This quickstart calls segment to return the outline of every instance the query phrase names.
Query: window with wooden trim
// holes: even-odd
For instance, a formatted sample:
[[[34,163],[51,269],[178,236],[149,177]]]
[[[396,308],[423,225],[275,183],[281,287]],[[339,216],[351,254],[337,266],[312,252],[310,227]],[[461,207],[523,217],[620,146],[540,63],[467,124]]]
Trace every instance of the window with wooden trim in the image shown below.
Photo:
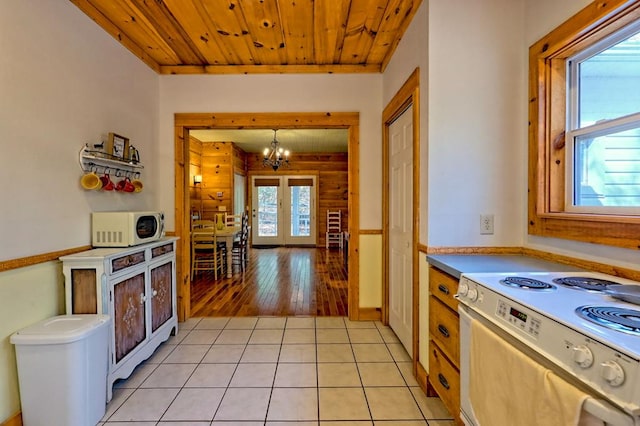
[[[529,52],[530,66],[529,197],[529,234],[577,240],[630,248],[640,248],[640,2],[619,1],[593,2],[531,47]]]

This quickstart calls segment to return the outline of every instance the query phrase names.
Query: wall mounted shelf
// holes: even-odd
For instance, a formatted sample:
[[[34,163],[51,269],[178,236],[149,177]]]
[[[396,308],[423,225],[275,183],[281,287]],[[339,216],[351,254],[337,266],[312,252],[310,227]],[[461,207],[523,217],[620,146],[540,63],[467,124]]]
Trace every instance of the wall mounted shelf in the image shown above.
[[[144,166],[138,162],[124,160],[104,152],[96,150],[90,150],[87,144],[81,150],[79,154],[79,160],[81,168],[85,173],[91,172],[95,172],[99,174],[113,174],[117,176],[139,177],[140,173]]]

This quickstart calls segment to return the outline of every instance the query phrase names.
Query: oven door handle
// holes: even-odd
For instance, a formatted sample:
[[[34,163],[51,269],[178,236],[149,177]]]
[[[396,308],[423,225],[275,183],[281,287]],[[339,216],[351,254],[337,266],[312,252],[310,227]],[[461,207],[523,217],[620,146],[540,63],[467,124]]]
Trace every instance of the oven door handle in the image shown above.
[[[623,426],[634,426],[635,423],[633,419],[623,412],[609,404],[608,402],[590,397],[583,402],[583,410],[591,414],[608,425]]]

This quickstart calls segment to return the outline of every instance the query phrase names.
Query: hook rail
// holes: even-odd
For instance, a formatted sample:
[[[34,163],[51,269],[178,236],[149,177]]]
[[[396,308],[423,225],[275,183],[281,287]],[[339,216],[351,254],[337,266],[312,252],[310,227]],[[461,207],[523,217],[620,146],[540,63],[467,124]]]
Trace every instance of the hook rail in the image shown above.
[[[144,168],[142,164],[127,161],[101,151],[91,150],[86,144],[81,150],[79,154],[79,160],[81,169],[85,172],[95,172],[101,174],[109,174],[113,173],[117,176],[123,176],[136,178],[140,177],[140,171]]]

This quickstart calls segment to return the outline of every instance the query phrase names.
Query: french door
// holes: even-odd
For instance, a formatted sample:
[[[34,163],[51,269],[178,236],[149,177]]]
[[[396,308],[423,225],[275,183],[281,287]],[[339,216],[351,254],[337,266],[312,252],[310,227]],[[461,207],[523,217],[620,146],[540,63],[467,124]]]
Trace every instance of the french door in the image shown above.
[[[317,237],[316,224],[316,176],[253,176],[252,181],[252,245],[315,245]]]

